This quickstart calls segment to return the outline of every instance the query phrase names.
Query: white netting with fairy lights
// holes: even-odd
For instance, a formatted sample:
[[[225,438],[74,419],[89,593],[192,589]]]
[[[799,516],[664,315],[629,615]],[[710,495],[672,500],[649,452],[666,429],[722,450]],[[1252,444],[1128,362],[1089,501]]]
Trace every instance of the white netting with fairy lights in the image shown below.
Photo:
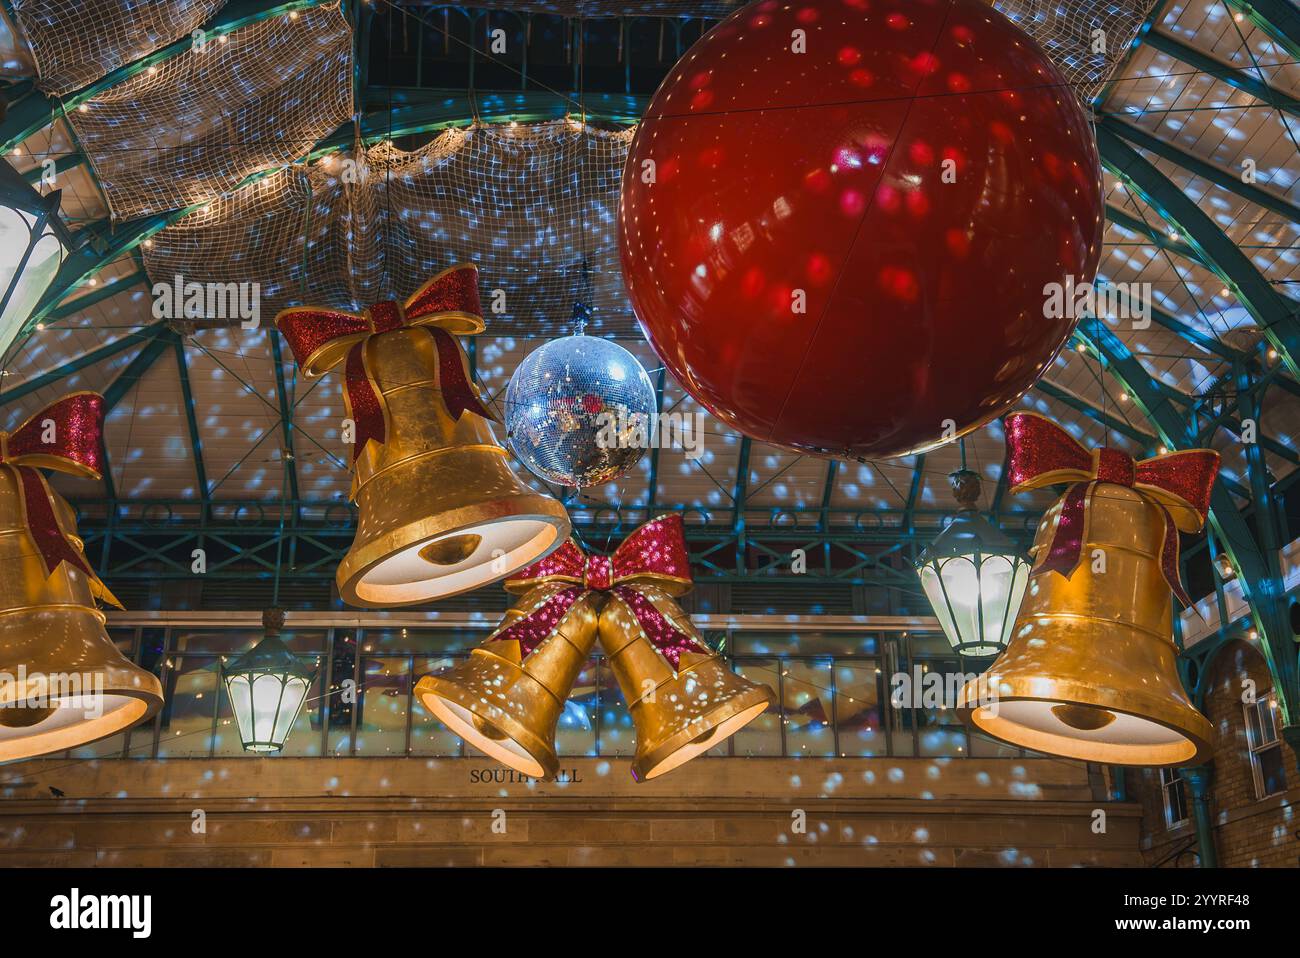
[[[250,175],[285,164],[307,153],[315,143],[349,121],[352,109],[352,31],[337,3],[273,16],[224,34],[213,36],[97,94],[67,115],[106,195],[114,218],[119,220],[188,207],[229,191]]]
[[[37,87],[45,92],[62,96],[93,83],[119,67],[135,61],[180,38],[191,34],[223,6],[224,0],[10,0],[15,21],[31,49],[38,69]]]
[[[433,274],[458,262],[478,264],[485,315],[493,334],[538,337],[570,331],[576,301],[593,311],[587,328],[596,335],[635,336],[635,322],[622,285],[615,232],[619,184],[631,137],[631,128],[597,129],[569,119],[532,124],[494,125],[448,130],[413,153],[383,143],[358,153],[341,152],[275,174],[161,231],[145,252],[146,271],[156,281],[182,274],[188,282],[258,282],[263,315],[303,303],[358,310],[378,300],[406,296]]]
[[[992,5],[1035,39],[1062,72],[1082,102],[1088,106],[1119,68],[1142,24],[1160,0],[1059,0],[993,0]]]

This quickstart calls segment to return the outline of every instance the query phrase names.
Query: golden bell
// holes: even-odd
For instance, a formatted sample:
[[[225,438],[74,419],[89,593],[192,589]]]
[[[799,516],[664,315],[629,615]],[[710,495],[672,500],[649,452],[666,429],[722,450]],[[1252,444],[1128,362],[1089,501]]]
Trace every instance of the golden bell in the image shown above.
[[[1165,532],[1165,517],[1159,506],[1124,485],[1098,484],[1089,503],[1082,558],[1069,579],[1053,570],[1032,577],[1006,650],[985,673],[965,686],[958,697],[958,712],[968,725],[1005,742],[1046,754],[1109,764],[1151,766],[1193,765],[1210,759],[1211,724],[1192,705],[1177,675],[1171,620],[1171,589],[1162,572],[1159,551]],[[1042,517],[1032,551],[1036,565],[1051,542],[1064,496]]]
[[[752,683],[732,672],[717,654],[681,651],[676,672],[645,634],[631,608],[617,593],[611,594],[599,617],[600,642],[632,717],[636,733],[636,751],[631,769],[638,782],[655,778],[678,767],[717,745],[765,712],[777,699],[768,687]],[[657,585],[640,583],[636,587],[676,629],[696,639],[701,648],[707,648],[702,637],[669,592]]]
[[[542,585],[528,592],[517,606],[508,611],[497,631],[472,652],[469,660],[440,674],[422,677],[414,689],[420,703],[469,744],[509,767],[532,777],[553,778],[560,768],[554,742],[559,716],[596,640],[600,594],[589,591],[576,600],[548,635],[525,657],[521,657],[520,642],[510,639],[494,641],[494,637],[547,602],[552,596],[568,587],[562,583]]]
[[[25,523],[17,476],[11,468],[0,468],[0,762],[28,758],[84,745],[123,731],[155,714],[164,700],[158,678],[128,661],[105,632],[105,616],[96,609],[88,576],[65,561],[50,574]],[[76,529],[73,511],[58,494],[48,490],[59,525],[65,533]],[[84,545],[73,533],[66,536],[80,552]]]
[[[485,419],[469,412],[452,419],[436,383],[437,351],[429,332],[418,328],[405,328],[369,337],[365,343],[365,365],[388,412],[389,433],[384,443],[368,442],[356,460],[354,499],[360,512],[355,540],[336,573],[342,600],[357,607],[401,607],[459,594],[500,579],[546,555],[569,535],[570,523],[564,507],[553,498],[531,491],[515,474]]]

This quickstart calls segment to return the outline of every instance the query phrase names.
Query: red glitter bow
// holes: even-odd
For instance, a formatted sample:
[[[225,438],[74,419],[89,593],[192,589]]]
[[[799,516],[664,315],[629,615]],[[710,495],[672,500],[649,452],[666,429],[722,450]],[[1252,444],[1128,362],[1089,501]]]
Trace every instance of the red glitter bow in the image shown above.
[[[16,479],[23,524],[28,529],[49,575],[63,562],[67,562],[87,577],[93,595],[119,608],[121,604],[94,573],[82,553],[80,541],[63,529],[49,488],[38,468],[48,468],[75,476],[101,479],[103,398],[94,392],[79,392],[63,397],[32,416],[11,433],[0,431],[0,468],[10,471]]]
[[[1086,538],[1087,506],[1097,485],[1109,482],[1133,489],[1160,507],[1165,519],[1165,534],[1160,548],[1162,572],[1171,589],[1184,605],[1192,604],[1180,581],[1178,531],[1199,532],[1208,515],[1211,492],[1221,462],[1218,452],[1204,449],[1181,451],[1137,462],[1125,452],[1105,447],[1087,450],[1055,422],[1032,413],[1017,413],[1005,418],[1009,490],[1015,492],[1069,482],[1050,547],[1031,574],[1055,571],[1069,578],[1080,561]]]
[[[364,344],[371,336],[411,326],[426,329],[435,340],[438,385],[449,414],[457,420],[465,410],[489,419],[496,419],[477,397],[463,352],[452,335],[476,335],[484,330],[477,281],[476,265],[455,266],[436,275],[402,303],[391,299],[371,306],[360,314],[316,307],[295,307],[279,312],[275,324],[284,336],[302,371],[309,377],[320,376],[345,360],[345,398],[349,415],[356,424],[354,463],[368,441],[385,442],[388,434],[387,413],[375,380],[366,369]]]
[[[626,604],[655,648],[676,671],[683,653],[710,654],[696,638],[676,628],[638,585],[655,584],[674,596],[685,594],[693,587],[681,515],[669,514],[649,521],[630,534],[610,556],[589,556],[571,539],[554,552],[526,568],[505,583],[508,592],[525,592],[547,583],[573,583],[570,587],[557,592],[530,614],[518,620],[492,637],[492,641],[518,641],[521,658],[525,658],[551,633],[576,602],[589,591],[610,592]]]

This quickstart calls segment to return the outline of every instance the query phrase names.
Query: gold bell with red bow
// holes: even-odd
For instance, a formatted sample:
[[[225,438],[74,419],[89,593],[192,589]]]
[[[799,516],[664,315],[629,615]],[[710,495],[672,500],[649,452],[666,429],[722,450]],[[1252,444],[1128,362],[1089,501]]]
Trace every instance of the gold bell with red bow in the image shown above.
[[[105,615],[96,608],[95,599],[122,607],[87,563],[71,507],[47,483],[39,467],[90,478],[100,479],[103,400],[98,394],[86,392],[68,395],[35,415],[12,433],[0,433],[0,576],[0,761],[23,759],[77,747],[116,734],[152,716],[164,702],[160,680],[127,660],[105,632]]]
[[[610,556],[588,555],[574,540],[506,582],[506,589],[523,596],[501,625],[465,663],[441,674],[422,678],[415,688],[421,702],[473,746],[526,774],[553,777],[560,764],[554,748],[555,727],[564,704],[598,635],[634,721],[637,745],[632,770],[639,781],[665,773],[719,743],[764,712],[775,700],[770,690],[735,675],[708,647],[674,599],[693,587],[681,516],[674,514],[654,519],[635,530]]]
[[[689,580],[684,588],[646,583],[614,592],[599,616],[599,640],[634,722],[637,743],[631,771],[638,781],[653,779],[679,767],[725,741],[776,704],[776,697],[768,686],[753,683],[731,671],[722,658],[710,649],[675,599],[690,588]]]
[[[457,336],[483,332],[475,266],[446,269],[403,302],[378,303],[359,315],[307,306],[283,310],[275,320],[306,377],[320,376],[342,363],[345,374],[345,401],[354,439],[352,496],[359,514],[356,536],[335,577],[344,602],[361,607],[407,606],[463,593],[508,576],[558,547],[571,531],[566,510],[554,498],[532,491],[517,477],[488,423],[495,418],[480,400]]]
[[[528,584],[526,590],[490,637],[472,652],[468,660],[440,674],[421,677],[414,690],[418,701],[467,743],[514,770],[536,778],[554,778],[560,765],[555,743],[557,725],[571,691],[595,643],[600,596],[596,592],[581,593],[562,583]],[[506,589],[518,593],[522,585],[512,580],[507,582]]]
[[[1012,492],[1069,482],[1065,492],[1041,519],[1031,552],[1034,568],[1007,648],[986,672],[965,686],[958,697],[958,712],[968,725],[1005,742],[1046,754],[1116,765],[1167,766],[1201,763],[1210,755],[1211,725],[1193,706],[1178,677],[1172,629],[1171,595],[1190,604],[1178,576],[1179,531],[1197,532],[1205,522],[1220,458],[1211,450],[1183,451],[1138,462],[1117,449],[1086,449],[1050,420],[1025,412],[1006,418],[1008,484]]]

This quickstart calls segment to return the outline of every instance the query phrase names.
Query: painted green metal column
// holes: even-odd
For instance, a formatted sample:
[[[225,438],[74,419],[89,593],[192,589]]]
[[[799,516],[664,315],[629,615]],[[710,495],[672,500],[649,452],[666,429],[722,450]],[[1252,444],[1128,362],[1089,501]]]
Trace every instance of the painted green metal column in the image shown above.
[[[738,454],[735,486],[733,496],[734,507],[733,514],[733,532],[736,538],[735,553],[735,566],[737,574],[744,573],[746,565],[745,507],[750,469],[749,464],[752,442],[749,437],[742,437]]]
[[[1218,868],[1217,850],[1215,845],[1210,807],[1210,789],[1211,771],[1209,767],[1204,765],[1184,768],[1179,771],[1190,788],[1193,818],[1198,848],[1199,868]]]

